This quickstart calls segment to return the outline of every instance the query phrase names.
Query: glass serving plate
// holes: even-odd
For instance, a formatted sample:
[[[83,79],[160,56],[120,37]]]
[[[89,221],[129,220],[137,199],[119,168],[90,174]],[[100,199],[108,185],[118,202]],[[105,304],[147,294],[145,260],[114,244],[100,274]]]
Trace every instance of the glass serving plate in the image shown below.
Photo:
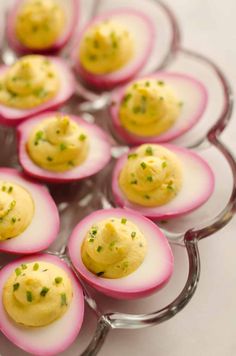
[[[207,203],[195,211],[183,217],[166,221],[162,221],[158,224],[168,238],[173,251],[175,263],[174,274],[167,286],[157,293],[147,298],[129,301],[116,300],[105,296],[97,292],[85,284],[76,273],[83,287],[86,304],[84,324],[80,333],[73,345],[60,355],[68,356],[97,354],[104,342],[109,331],[113,329],[135,329],[157,325],[171,318],[184,308],[191,299],[197,287],[200,275],[200,258],[198,247],[200,240],[213,234],[227,224],[234,214],[236,207],[236,163],[228,148],[221,142],[220,135],[226,126],[231,116],[233,101],[230,86],[221,70],[211,61],[203,56],[180,47],[179,41],[180,37],[176,20],[170,10],[160,2],[153,0],[140,0],[163,24],[167,46],[161,59],[155,62],[156,55],[152,58],[145,70],[147,74],[161,68],[190,74],[203,80],[207,88],[209,96],[209,105],[203,117],[197,125],[173,143],[193,149],[205,158],[214,171],[216,184],[214,193]],[[57,185],[49,184],[48,187],[59,209],[61,221],[61,228],[58,238],[45,253],[57,255],[64,260],[73,268],[67,253],[66,242],[73,228],[80,220],[94,210],[114,206],[110,183],[110,178],[115,161],[128,147],[118,138],[111,125],[108,108],[110,101],[111,93],[96,93],[78,82],[77,93],[60,111],[81,115],[88,122],[95,122],[109,133],[113,141],[112,160],[104,170],[95,176],[84,181]],[[11,128],[1,127],[0,132],[0,166],[8,166],[21,169],[17,159],[15,131]],[[86,12],[81,20],[79,27],[95,14],[103,11],[109,7],[122,7],[126,1],[84,1],[80,3],[83,10],[86,3]],[[28,354],[14,346],[0,333],[0,355],[5,356],[23,356]],[[2,61],[8,64],[12,63],[17,56],[7,46],[6,41],[2,48]],[[0,265],[2,266],[16,257],[0,253]],[[137,6],[137,1],[129,0],[129,6]],[[68,57],[70,46],[64,51],[63,56]],[[224,179],[224,189],[221,183]]]

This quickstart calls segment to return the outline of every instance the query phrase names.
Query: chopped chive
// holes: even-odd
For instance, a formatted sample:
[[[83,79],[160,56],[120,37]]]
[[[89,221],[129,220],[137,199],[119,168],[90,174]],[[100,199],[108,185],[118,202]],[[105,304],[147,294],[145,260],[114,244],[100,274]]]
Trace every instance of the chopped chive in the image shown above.
[[[172,185],[170,184],[168,184],[167,187],[168,190],[173,191],[174,189]]]
[[[48,269],[44,269],[44,270],[41,271],[44,272],[48,271]]]
[[[128,155],[128,159],[134,158],[132,159],[137,158],[138,154],[134,153],[131,153]]]
[[[140,166],[144,169],[146,168],[146,163],[145,162],[141,162]]]
[[[6,186],[2,186],[2,191],[6,191]]]
[[[16,200],[13,200],[10,204],[10,209],[13,209],[14,208],[16,204]]]
[[[36,141],[41,140],[43,137],[43,131],[37,131],[35,135],[35,137]]]
[[[58,128],[56,131],[56,134],[60,134],[60,130]]]
[[[59,146],[61,151],[64,151],[67,147],[65,143],[61,143],[60,146]]]
[[[163,86],[165,84],[164,81],[157,81],[157,83],[159,86]]]
[[[15,269],[16,276],[19,276],[21,273],[21,269],[19,267]]]
[[[137,106],[135,107],[133,107],[133,113],[137,114],[138,113],[141,111],[141,107]]]
[[[147,150],[145,151],[147,155],[153,155],[153,150],[151,146],[149,146],[145,149]]]
[[[69,162],[68,160],[68,165],[74,167],[74,162],[70,160]]]
[[[164,97],[160,96],[159,99],[161,101],[165,100],[164,99]]]
[[[24,270],[27,269],[27,265],[25,264],[21,264],[21,268]]]
[[[96,235],[97,233],[97,229],[95,228],[94,227],[91,231],[92,236],[93,235]]]
[[[167,162],[165,161],[163,162],[162,163],[162,167],[163,169],[167,167]]]
[[[12,223],[14,224],[16,221],[17,220],[16,217],[12,217],[11,220]]]
[[[126,224],[127,220],[126,218],[122,218],[121,220],[121,224]]]
[[[81,134],[79,137],[80,142],[81,141],[84,141],[86,139],[86,135],[85,134]]]
[[[20,283],[17,283],[13,284],[13,291],[19,290],[17,289],[20,287]]]
[[[32,302],[33,301],[33,297],[31,292],[30,291],[26,291],[26,298],[28,302]]]
[[[11,193],[13,191],[13,187],[11,185],[8,189],[8,193]]]
[[[143,244],[141,243],[140,242],[139,247],[143,247]]]
[[[67,304],[67,300],[66,295],[67,294],[63,293],[61,295],[61,306],[65,306],[64,305],[66,306]]]
[[[145,84],[146,87],[149,87],[150,86],[150,82],[148,81],[146,81]]]
[[[145,196],[144,194],[144,198],[148,200],[150,199],[150,196],[146,194]]]
[[[122,263],[122,269],[124,269],[128,268],[129,263],[127,262],[129,261],[126,261]]]
[[[90,238],[89,241],[90,242],[94,242],[94,238]]]
[[[131,99],[132,95],[133,94],[129,93],[125,95],[123,99],[124,103],[126,103]]]
[[[36,262],[33,266],[33,270],[36,271],[39,269],[39,264],[37,263]]]
[[[130,182],[130,184],[135,185],[138,183],[137,179],[133,180]]]
[[[136,232],[134,230],[131,234],[132,239],[134,239],[136,235]]]
[[[52,162],[53,160],[53,158],[49,156],[47,157],[47,161]]]
[[[147,176],[147,181],[152,182],[153,181],[153,177],[151,176]]]
[[[60,284],[62,282],[63,278],[61,277],[56,277],[55,279],[55,283],[58,284]]]
[[[98,276],[101,276],[106,272],[102,271],[95,274]]]
[[[117,241],[112,241],[109,245],[109,249],[112,250],[116,242]]]
[[[99,245],[97,248],[97,252],[101,252],[102,248],[103,247]]]
[[[43,287],[40,293],[40,296],[45,297],[49,290],[49,288],[45,287]]]

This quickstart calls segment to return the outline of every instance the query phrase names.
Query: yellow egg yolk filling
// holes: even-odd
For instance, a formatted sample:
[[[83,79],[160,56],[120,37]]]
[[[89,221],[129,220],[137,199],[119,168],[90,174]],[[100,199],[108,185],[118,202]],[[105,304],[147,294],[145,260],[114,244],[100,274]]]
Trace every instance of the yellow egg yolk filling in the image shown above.
[[[143,234],[135,224],[125,218],[111,218],[97,223],[88,231],[82,244],[81,254],[84,265],[93,273],[104,278],[110,278],[112,279],[124,277],[137,270],[144,260],[147,250],[147,243]]]
[[[68,276],[64,270],[53,264],[41,261],[38,261],[20,265],[10,276],[6,282],[3,289],[3,304],[6,311],[10,318],[14,320],[15,322],[28,327],[38,327],[47,325],[60,318],[69,308],[73,295],[72,285]]]
[[[141,136],[153,136],[161,134],[171,128],[179,117],[183,103],[178,99],[171,87],[162,80],[156,80],[152,79],[144,80],[142,79],[130,85],[126,90],[119,109],[119,116],[122,126],[131,133]]]
[[[27,144],[27,150],[32,160],[39,166],[50,171],[61,172],[69,170],[83,163],[87,157],[89,149],[89,140],[86,131],[67,116],[59,115],[55,117],[50,117],[44,120],[31,131]]]
[[[127,64],[133,56],[135,51],[134,40],[131,34],[125,26],[115,21],[111,20],[101,22],[95,25],[86,31],[80,43],[79,54],[80,61],[83,67],[89,72],[96,74],[106,74],[111,73],[121,68]]]
[[[58,92],[60,88],[60,83],[58,73],[53,63],[43,56],[30,55],[21,58],[0,77],[0,103],[9,107],[20,109],[31,109],[52,99]]]
[[[31,49],[39,50],[41,49],[45,49],[53,45],[63,33],[65,26],[65,16],[63,8],[54,0],[26,0],[20,8],[16,18],[15,27],[15,31],[17,39],[25,46]]]
[[[34,203],[29,192],[17,184],[10,182],[1,180],[0,183],[0,242],[10,238],[16,237],[19,235],[28,227],[32,220],[34,213]]]
[[[174,198],[179,192],[182,186],[182,169],[181,164],[176,155],[166,148],[155,144],[150,145],[146,144],[141,146],[130,154],[129,155],[120,173],[118,183],[121,190],[128,200],[133,203],[148,207],[160,206],[166,204]]]

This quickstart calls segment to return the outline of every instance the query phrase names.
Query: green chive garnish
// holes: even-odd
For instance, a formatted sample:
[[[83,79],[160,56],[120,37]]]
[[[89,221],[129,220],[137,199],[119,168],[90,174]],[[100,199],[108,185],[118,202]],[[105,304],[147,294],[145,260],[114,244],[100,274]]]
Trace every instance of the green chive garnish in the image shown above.
[[[86,135],[82,134],[79,136],[79,140],[82,141],[84,141],[86,139]]]
[[[58,284],[60,284],[62,282],[63,278],[61,277],[56,277],[55,279],[55,283]]]
[[[32,293],[30,291],[26,291],[26,297],[28,302],[32,302],[33,298]]]
[[[129,183],[132,184],[136,185],[138,183],[137,179],[133,180]]]
[[[33,267],[33,270],[36,271],[39,269],[39,264],[37,263],[35,263]]]
[[[136,235],[136,232],[134,230],[131,234],[132,239],[134,239]]]
[[[137,158],[138,155],[136,153],[132,153],[128,155],[128,159],[134,158],[132,159]]]
[[[61,306],[67,305],[67,298],[65,293],[62,293],[61,296]]]
[[[101,276],[106,272],[102,271],[95,274],[98,276]]]
[[[53,160],[53,158],[49,156],[47,157],[47,161],[52,162]]]
[[[40,293],[40,296],[45,297],[49,290],[49,288],[45,287],[43,287]]]
[[[150,196],[146,194],[145,196],[144,194],[144,198],[148,200],[150,199]]]
[[[19,283],[15,283],[14,285],[13,283],[13,291],[15,291],[19,288],[20,284]]]
[[[145,162],[141,162],[140,166],[144,169],[146,168],[146,163]]]
[[[21,264],[21,268],[24,270],[27,269],[27,265],[25,264]]]
[[[146,154],[149,155],[153,155],[153,150],[151,146],[148,146],[146,149]]]
[[[16,221],[16,217],[12,217],[11,220],[12,223],[15,223]]]
[[[122,218],[121,220],[121,224],[126,224],[127,220],[126,218]]]
[[[62,143],[60,145],[60,150],[63,151],[67,148],[66,144]]]
[[[153,181],[153,177],[151,176],[147,176],[147,181],[152,182]]]
[[[162,167],[163,169],[167,167],[167,162],[165,161],[163,162],[162,163]]]
[[[21,269],[19,267],[15,269],[16,276],[19,276],[21,273]]]
[[[159,86],[163,86],[164,85],[164,81],[158,81],[157,83]]]
[[[97,248],[97,252],[100,252],[102,250],[102,246],[99,245]]]
[[[13,191],[13,187],[11,185],[8,189],[8,193],[11,193]]]
[[[6,191],[6,186],[2,186],[2,191]]]

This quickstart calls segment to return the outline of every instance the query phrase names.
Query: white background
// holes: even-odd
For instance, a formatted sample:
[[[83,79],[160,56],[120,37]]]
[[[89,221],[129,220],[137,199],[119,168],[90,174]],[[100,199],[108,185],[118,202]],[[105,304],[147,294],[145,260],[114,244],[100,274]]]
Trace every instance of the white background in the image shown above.
[[[201,276],[198,288],[192,300],[186,308],[169,321],[152,328],[131,331],[112,331],[100,353],[101,356],[140,355],[175,356],[231,356],[236,355],[236,229],[236,218],[228,226],[215,235],[200,242],[200,251],[202,266]],[[182,29],[183,45],[188,48],[201,51],[210,57],[224,70],[234,89],[236,88],[236,0],[230,0],[221,1],[216,0],[169,0],[168,3],[176,14]],[[236,154],[236,118],[234,117],[223,136],[225,140]],[[0,6],[6,1],[0,0]]]

